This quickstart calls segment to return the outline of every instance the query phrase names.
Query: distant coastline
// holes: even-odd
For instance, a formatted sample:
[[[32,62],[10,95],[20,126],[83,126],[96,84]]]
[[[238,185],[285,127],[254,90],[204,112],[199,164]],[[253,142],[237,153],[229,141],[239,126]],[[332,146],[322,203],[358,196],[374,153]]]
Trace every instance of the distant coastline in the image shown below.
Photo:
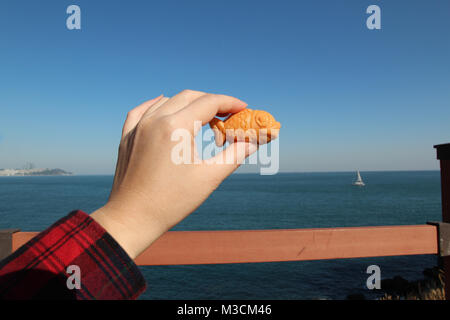
[[[0,169],[0,176],[54,176],[69,175],[73,175],[72,173],[58,168],[54,169],[50,169],[48,168],[42,169],[35,168],[31,169]]]

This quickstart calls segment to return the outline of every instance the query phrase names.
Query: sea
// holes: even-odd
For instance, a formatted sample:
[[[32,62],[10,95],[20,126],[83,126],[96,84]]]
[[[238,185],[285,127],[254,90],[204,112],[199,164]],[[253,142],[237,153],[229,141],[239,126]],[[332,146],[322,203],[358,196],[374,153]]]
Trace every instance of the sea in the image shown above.
[[[351,186],[356,177],[355,172],[301,173],[281,173],[271,176],[263,176],[256,174],[233,174],[200,207],[172,230],[225,230],[336,227],[421,224],[441,219],[440,171],[393,171],[388,172],[361,172],[366,187]],[[424,279],[423,270],[437,265],[437,256],[429,255],[309,261],[231,264],[139,267],[147,280],[148,288],[139,299],[346,299],[347,295],[362,294],[368,299],[376,299],[383,294],[381,290],[367,288],[367,266],[379,265],[382,279],[400,276],[410,281]],[[0,228],[19,228],[23,231],[42,231],[55,221],[76,208],[89,213],[102,206],[107,200],[114,176],[74,176],[0,177]]]

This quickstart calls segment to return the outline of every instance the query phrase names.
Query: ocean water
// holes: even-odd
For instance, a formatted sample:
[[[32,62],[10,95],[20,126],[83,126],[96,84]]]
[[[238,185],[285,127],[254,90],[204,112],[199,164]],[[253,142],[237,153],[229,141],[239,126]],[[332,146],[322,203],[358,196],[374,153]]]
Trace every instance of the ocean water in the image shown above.
[[[174,228],[174,230],[201,230],[268,229],[422,224],[432,220],[441,220],[440,178],[438,171],[416,171],[412,172],[361,172],[367,187],[362,188],[350,186],[356,173],[284,173],[271,176],[262,176],[255,174],[236,174],[229,177],[198,210]],[[423,278],[422,270],[436,265],[436,257],[429,255],[412,256],[271,263],[140,267],[148,283],[148,289],[140,298],[145,299],[345,299],[348,294],[362,293],[368,298],[376,298],[381,292],[367,289],[365,284],[368,276],[365,271],[370,264],[380,265],[382,279],[399,275],[411,281]],[[0,228],[19,228],[23,231],[35,231],[42,230],[73,209],[81,209],[90,213],[104,204],[107,199],[112,182],[113,176],[55,176],[51,177],[0,177]]]

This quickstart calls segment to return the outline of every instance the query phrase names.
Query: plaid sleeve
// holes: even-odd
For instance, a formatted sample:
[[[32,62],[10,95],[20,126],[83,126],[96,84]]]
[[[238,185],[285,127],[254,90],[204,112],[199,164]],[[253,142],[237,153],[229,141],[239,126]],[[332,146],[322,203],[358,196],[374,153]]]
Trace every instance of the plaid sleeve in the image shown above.
[[[32,239],[12,254],[0,262],[0,299],[136,299],[145,289],[146,285],[143,277],[135,263],[111,236],[96,222],[87,214],[81,211],[74,211],[61,219]]]

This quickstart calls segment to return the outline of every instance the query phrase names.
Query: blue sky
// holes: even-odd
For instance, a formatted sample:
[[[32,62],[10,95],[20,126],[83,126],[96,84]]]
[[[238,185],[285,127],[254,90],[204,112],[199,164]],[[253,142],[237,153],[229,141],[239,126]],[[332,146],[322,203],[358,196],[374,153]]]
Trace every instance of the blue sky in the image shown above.
[[[450,2],[445,0],[429,1],[379,1],[375,0],[315,1],[194,0],[190,1],[33,1],[5,0],[0,3],[0,168],[19,167],[30,161],[41,167],[58,167],[82,174],[113,174],[122,123],[128,110],[142,102],[160,94],[173,95],[185,88],[233,95],[247,102],[251,107],[269,110],[283,125],[280,137],[280,167],[282,171],[403,170],[438,169],[433,145],[450,141]],[[82,30],[66,29],[66,8],[71,4],[80,5],[82,13]],[[381,6],[381,30],[367,30],[365,10],[371,3]]]

